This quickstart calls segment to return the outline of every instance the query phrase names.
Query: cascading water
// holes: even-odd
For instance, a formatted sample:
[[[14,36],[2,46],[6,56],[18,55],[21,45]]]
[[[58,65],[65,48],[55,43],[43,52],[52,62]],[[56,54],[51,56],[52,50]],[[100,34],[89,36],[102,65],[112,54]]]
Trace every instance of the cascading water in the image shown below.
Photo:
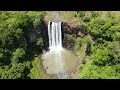
[[[58,51],[62,49],[62,39],[61,26],[61,22],[51,22],[49,21],[48,25],[48,29],[49,43],[49,48],[52,50],[58,50]]]
[[[57,67],[59,64],[59,70],[56,70],[56,72],[53,72],[57,74],[58,73],[63,72],[64,68],[64,60],[63,62],[61,53],[62,47],[62,39],[61,26],[61,22],[50,22],[49,20],[48,26],[48,30],[49,44],[50,54],[53,54],[50,56],[54,55],[53,58],[54,64],[55,62],[54,67]],[[58,78],[61,78],[59,75]]]
[[[77,64],[76,60],[77,62],[77,60],[76,56],[68,50],[64,49],[62,46],[62,37],[61,26],[61,22],[50,22],[49,20],[48,27],[48,31],[49,43],[49,47],[50,51],[49,51],[44,54],[44,58],[42,59],[44,59],[42,63],[43,63],[43,67],[44,67],[47,73],[47,74],[54,75],[55,75],[54,78],[65,79],[69,78],[71,77],[69,73]]]

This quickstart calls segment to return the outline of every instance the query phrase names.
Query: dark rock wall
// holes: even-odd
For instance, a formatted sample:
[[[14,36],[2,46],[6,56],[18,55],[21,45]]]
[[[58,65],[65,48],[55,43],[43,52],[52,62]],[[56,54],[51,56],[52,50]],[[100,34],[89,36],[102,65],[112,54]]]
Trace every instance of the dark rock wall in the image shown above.
[[[64,47],[70,50],[74,50],[75,40],[76,38],[81,37],[82,33],[81,34],[82,29],[83,28],[79,26],[73,27],[72,26],[72,25],[67,24],[69,23],[64,22],[62,23],[62,27],[63,41],[63,47]]]
[[[43,21],[41,22],[41,26],[36,28],[31,29],[33,30],[28,30],[31,31],[27,33],[27,38],[29,43],[36,43],[37,39],[41,37],[43,38],[43,41],[44,47],[48,47],[49,42],[48,44],[49,40],[48,42],[48,31],[46,30],[48,30],[47,26],[47,22]]]
[[[75,42],[75,39],[79,37],[81,37],[82,33],[81,30],[82,32],[82,27],[80,26],[75,27],[71,27],[71,25],[70,25],[66,22],[62,22],[62,29],[61,27],[62,31],[62,41],[63,47],[69,49],[69,50],[73,50]],[[41,29],[41,36],[43,37],[45,46],[48,47],[49,43],[47,42],[49,42],[48,37],[48,21],[45,21],[43,24],[42,28]]]

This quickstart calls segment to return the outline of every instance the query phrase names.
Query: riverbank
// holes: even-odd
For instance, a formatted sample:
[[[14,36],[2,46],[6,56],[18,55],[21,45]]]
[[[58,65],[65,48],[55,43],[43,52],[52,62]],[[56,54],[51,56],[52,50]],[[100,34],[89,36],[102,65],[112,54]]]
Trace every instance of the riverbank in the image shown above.
[[[49,77],[44,71],[41,64],[41,58],[39,57],[34,57],[34,61],[33,59],[32,64],[33,67],[30,71],[29,77],[32,79],[50,79],[50,75]]]

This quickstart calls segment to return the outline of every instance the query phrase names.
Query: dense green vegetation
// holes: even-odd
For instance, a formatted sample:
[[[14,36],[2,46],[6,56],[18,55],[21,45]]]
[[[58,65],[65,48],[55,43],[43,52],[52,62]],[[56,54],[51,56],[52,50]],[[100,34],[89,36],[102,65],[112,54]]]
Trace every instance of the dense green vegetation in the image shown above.
[[[45,74],[40,63],[41,58],[39,58],[41,53],[42,53],[43,48],[47,45],[46,40],[47,37],[42,34],[44,25],[44,17],[47,13],[43,11],[0,11],[0,79],[34,79],[51,78]],[[60,14],[65,17],[64,18],[66,22],[69,21],[78,20],[80,23],[80,27],[82,27],[82,34],[80,37],[76,38],[75,39],[75,35],[72,35],[75,41],[74,49],[77,55],[81,58],[82,62],[83,63],[79,65],[78,76],[77,78],[84,79],[120,79],[120,12],[106,11],[105,12],[101,11],[79,11],[69,12],[71,11],[65,12],[64,11]],[[38,32],[37,34],[35,33]]]
[[[32,79],[48,79],[51,78],[47,75],[45,73],[42,68],[42,64],[41,66],[40,61],[41,59],[37,57],[36,56],[32,62],[33,67],[30,71],[30,74],[28,76]]]
[[[30,70],[34,67],[32,63],[33,62],[37,64],[39,64],[38,62],[34,60],[35,56],[38,56],[41,52],[44,45],[44,41],[42,37],[43,36],[38,35],[34,41],[30,41],[30,37],[29,36],[30,32],[33,32],[38,29],[39,32],[41,32],[41,30],[39,30],[40,27],[42,27],[44,15],[45,15],[45,12],[29,11],[0,11],[0,78],[3,79],[25,79],[32,78],[33,76],[30,77],[29,74],[30,74]],[[36,76],[35,78],[37,78]]]
[[[81,11],[79,12],[78,13],[78,17],[79,17],[81,21],[81,26],[83,27],[83,31],[88,34],[86,35],[85,35],[76,41],[75,48],[78,51],[76,51],[81,58],[82,58],[83,64],[82,66],[81,64],[79,78],[83,78],[92,79],[96,78],[97,79],[107,79],[114,78],[112,79],[120,78],[120,41],[120,23],[119,18],[120,12],[107,12],[105,16],[107,17],[104,17],[105,12],[99,12],[95,11],[89,12]],[[91,37],[87,38],[85,38],[89,36]]]

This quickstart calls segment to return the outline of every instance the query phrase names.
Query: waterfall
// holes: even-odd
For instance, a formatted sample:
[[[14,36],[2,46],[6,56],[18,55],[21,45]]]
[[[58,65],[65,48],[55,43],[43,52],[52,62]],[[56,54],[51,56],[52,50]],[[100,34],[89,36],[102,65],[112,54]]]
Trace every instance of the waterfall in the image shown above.
[[[50,51],[46,52],[43,58],[44,59],[42,63],[44,68],[45,69],[47,74],[52,75],[57,79],[67,79],[71,78],[71,71],[76,67],[78,59],[72,52],[62,47],[62,37],[61,26],[61,22],[55,22],[57,21],[50,22],[49,20],[48,25],[48,33],[49,43],[49,47]]]
[[[49,44],[49,48],[53,50],[61,50],[62,48],[62,39],[61,26],[61,22],[50,22],[49,20],[48,26],[48,30]]]

